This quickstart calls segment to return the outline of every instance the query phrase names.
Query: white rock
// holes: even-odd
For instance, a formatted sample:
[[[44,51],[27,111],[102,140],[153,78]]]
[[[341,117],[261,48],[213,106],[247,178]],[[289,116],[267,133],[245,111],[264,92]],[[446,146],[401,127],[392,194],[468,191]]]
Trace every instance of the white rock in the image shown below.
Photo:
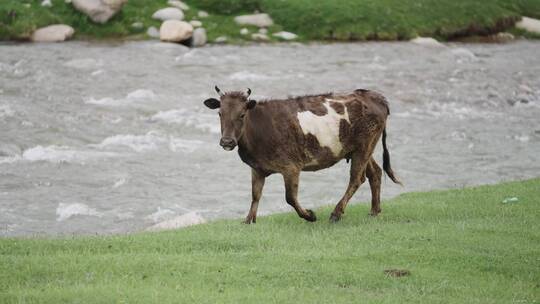
[[[178,8],[185,11],[188,10],[189,10],[189,6],[181,1],[177,0],[169,0],[167,3],[169,6]]]
[[[246,28],[242,28],[240,31],[241,36],[242,35],[246,35],[249,34],[250,31]]]
[[[117,13],[128,0],[73,0],[72,2],[74,7],[81,12],[89,16],[91,20],[97,23],[105,23]]]
[[[72,3],[72,0],[65,0],[65,3],[69,4]]]
[[[180,9],[173,7],[169,7],[167,8],[161,9],[155,12],[152,16],[153,19],[162,20],[160,21],[173,20],[177,20],[181,21],[184,17],[184,13]]]
[[[51,0],[44,0],[41,2],[41,6],[44,7],[52,7],[52,5]]]
[[[221,37],[217,37],[215,40],[215,43],[224,43],[228,41],[226,40],[228,40],[226,36],[219,36]]]
[[[179,216],[169,220],[158,223],[146,229],[148,231],[153,231],[170,230],[195,225],[202,224],[206,223],[206,220],[196,212],[189,212],[189,213]]]
[[[67,25],[60,24],[56,25],[51,25],[37,30],[31,35],[31,40],[35,42],[57,42],[64,41],[72,37],[75,32],[73,28]]]
[[[501,32],[491,36],[494,42],[501,43],[507,43],[514,40],[515,38],[513,34],[504,32]]]
[[[269,31],[265,28],[260,28],[258,32],[262,34],[265,34],[265,36],[268,32]]]
[[[154,38],[158,38],[160,37],[160,33],[158,29],[156,27],[152,26],[148,28],[146,34],[150,37]]]
[[[298,36],[295,34],[290,32],[282,31],[280,32],[279,32],[272,34],[274,36],[284,40],[293,40],[297,39]]]
[[[237,24],[244,25],[253,25],[259,27],[268,27],[272,25],[273,25],[273,21],[269,15],[267,14],[261,13],[263,14],[244,15],[238,16],[234,18],[234,19]]]
[[[527,17],[522,17],[521,21],[515,24],[517,28],[525,30],[533,33],[537,33],[540,34],[540,20]]]
[[[269,37],[265,34],[257,33],[255,33],[251,35],[251,37],[253,40],[260,41],[268,41],[269,39]]]
[[[417,44],[425,46],[434,47],[444,47],[444,45],[433,38],[429,37],[419,37],[412,39],[411,42]]]
[[[206,11],[202,11],[202,10],[198,12],[198,17],[203,18],[205,18],[209,16],[209,15]]]
[[[189,23],[194,27],[200,27],[202,26],[202,22],[198,20],[191,20]]]
[[[167,20],[163,22],[160,28],[160,39],[163,41],[176,42],[180,42],[188,39],[192,37],[193,33],[193,27],[190,23],[182,21],[176,20]]]
[[[193,31],[193,35],[192,46],[196,47],[200,47],[204,46],[207,42],[207,38],[206,31],[204,28],[198,28]]]
[[[131,24],[131,26],[133,29],[140,30],[144,28],[144,24],[141,22],[135,22]]]

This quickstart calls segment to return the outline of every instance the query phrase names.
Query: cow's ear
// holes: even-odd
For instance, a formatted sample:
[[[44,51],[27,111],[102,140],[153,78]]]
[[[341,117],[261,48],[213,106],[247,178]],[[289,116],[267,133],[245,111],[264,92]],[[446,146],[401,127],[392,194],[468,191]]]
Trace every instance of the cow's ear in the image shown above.
[[[255,101],[257,100],[249,100],[247,103],[246,108],[249,110],[255,107],[257,102]]]
[[[215,109],[220,107],[220,101],[214,98],[210,98],[204,101],[204,105],[211,109]]]

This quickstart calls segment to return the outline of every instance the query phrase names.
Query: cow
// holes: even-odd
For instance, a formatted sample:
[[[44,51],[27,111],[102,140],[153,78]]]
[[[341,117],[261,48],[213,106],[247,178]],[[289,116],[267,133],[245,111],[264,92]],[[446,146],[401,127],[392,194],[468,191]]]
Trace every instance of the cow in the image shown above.
[[[238,146],[238,153],[242,161],[251,167],[252,193],[251,206],[244,223],[256,223],[257,211],[266,177],[277,172],[283,176],[287,203],[292,206],[300,217],[313,223],[317,218],[314,212],[301,206],[297,197],[300,173],[304,171],[316,171],[330,167],[344,159],[351,163],[349,183],[345,193],[331,214],[330,221],[335,222],[340,220],[350,199],[367,177],[372,194],[370,215],[375,216],[381,212],[380,201],[382,170],[372,157],[376,145],[382,135],[383,155],[383,169],[393,182],[402,184],[395,176],[390,164],[390,156],[386,143],[386,120],[389,114],[389,107],[386,98],[380,94],[369,90],[359,89],[347,94],[337,94],[331,93],[288,98],[257,101],[249,98],[252,90],[223,92],[215,86],[220,99],[212,98],[204,100],[204,105],[211,109],[219,109],[221,132],[220,146],[229,152]]]

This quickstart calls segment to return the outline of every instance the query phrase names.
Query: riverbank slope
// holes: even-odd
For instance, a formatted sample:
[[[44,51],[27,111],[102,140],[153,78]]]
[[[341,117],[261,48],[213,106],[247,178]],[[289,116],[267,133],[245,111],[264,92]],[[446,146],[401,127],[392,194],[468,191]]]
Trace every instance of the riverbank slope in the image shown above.
[[[331,207],[316,209],[320,221],[315,223],[304,222],[292,213],[261,217],[255,225],[241,225],[239,220],[224,220],[175,231],[101,237],[82,237],[51,239],[18,238],[0,239],[0,303],[36,302],[45,303],[80,302],[106,303],[115,302],[144,303],[152,302],[167,303],[191,302],[200,303],[248,302],[269,303],[296,303],[300,302],[341,303],[360,302],[367,303],[438,303],[532,303],[537,299],[540,279],[538,253],[540,249],[540,216],[538,212],[540,192],[540,179],[523,181],[465,189],[406,194],[384,202],[382,215],[374,219],[368,216],[369,206],[364,204],[350,206],[341,222],[332,225],[327,221]]]
[[[268,29],[271,34],[282,30],[297,33],[299,41],[325,40],[338,41],[381,40],[403,40],[421,36],[430,36],[445,40],[474,35],[484,35],[512,29],[516,21],[525,16],[540,18],[540,0],[496,0],[490,1],[460,0],[437,0],[407,1],[391,0],[380,1],[372,0],[323,0],[319,1],[301,0],[280,1],[266,0],[187,0],[190,9],[184,11],[185,20],[199,19],[207,31],[209,41],[214,42],[219,37],[227,37],[227,42],[238,43],[252,40],[251,35],[241,34],[239,29],[244,28],[233,21],[234,16],[261,11],[269,14],[276,23]],[[154,12],[167,6],[167,0],[129,0],[120,13],[104,25],[92,23],[87,16],[75,10],[72,5],[64,0],[51,0],[52,7],[42,6],[39,0],[6,0],[0,6],[0,40],[27,40],[35,29],[53,24],[67,24],[75,29],[75,37],[79,39],[95,39],[114,38],[147,39],[146,30],[150,27],[160,28],[160,21],[151,18]],[[204,19],[198,16],[201,10],[207,11],[210,15]],[[259,28],[246,26],[250,33],[256,33]],[[270,40],[277,41],[278,37],[268,35]]]

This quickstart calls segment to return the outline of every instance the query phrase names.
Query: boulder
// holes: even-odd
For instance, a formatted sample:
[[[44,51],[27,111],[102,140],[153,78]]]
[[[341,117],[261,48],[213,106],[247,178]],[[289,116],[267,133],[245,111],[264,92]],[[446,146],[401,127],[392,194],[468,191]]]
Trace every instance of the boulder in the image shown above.
[[[265,34],[257,33],[255,33],[251,35],[252,40],[261,41],[268,41],[269,39],[269,37]]]
[[[169,0],[167,3],[169,6],[178,8],[184,11],[189,10],[189,6],[181,1],[177,0]]]
[[[138,31],[142,30],[144,28],[144,24],[141,22],[135,22],[131,24],[131,28]]]
[[[251,25],[259,27],[268,27],[273,25],[273,21],[269,15],[263,13],[261,14],[243,15],[235,17],[234,19],[237,24],[242,25]]]
[[[41,6],[44,7],[52,7],[52,5],[51,0],[44,0],[41,2]]]
[[[198,20],[192,20],[189,22],[194,28],[196,27],[200,27],[202,26],[202,22]]]
[[[204,28],[196,28],[193,32],[192,42],[192,46],[195,47],[200,47],[204,46],[207,42],[207,38],[206,31]]]
[[[156,27],[152,26],[148,28],[146,33],[149,37],[154,38],[158,38],[160,37],[160,33],[159,31]]]
[[[122,6],[128,1],[126,0],[73,0],[72,3],[75,8],[79,11],[89,16],[90,19],[94,22],[104,24],[117,13],[121,10]]]
[[[262,34],[265,34],[265,36],[268,32],[269,31],[265,28],[260,28],[258,32]]]
[[[521,21],[515,24],[517,28],[530,32],[540,34],[540,20],[532,18],[526,17],[522,17]]]
[[[160,38],[162,41],[175,42],[179,42],[187,40],[192,37],[193,33],[193,26],[187,22],[176,20],[167,20],[163,22],[160,28]]]
[[[59,24],[55,25],[51,25],[37,30],[31,35],[31,40],[35,42],[59,42],[64,41],[72,37],[75,32],[73,28],[67,25]]]
[[[444,45],[433,38],[429,37],[419,37],[412,39],[411,42],[417,44],[424,46],[433,47],[444,47]]]
[[[282,31],[272,34],[272,35],[278,38],[285,40],[293,40],[297,39],[298,36],[295,34],[290,32]]]
[[[173,20],[177,20],[181,21],[184,17],[184,13],[179,9],[174,7],[171,7],[167,8],[161,9],[155,12],[152,16],[153,19],[162,20],[160,21]]]

